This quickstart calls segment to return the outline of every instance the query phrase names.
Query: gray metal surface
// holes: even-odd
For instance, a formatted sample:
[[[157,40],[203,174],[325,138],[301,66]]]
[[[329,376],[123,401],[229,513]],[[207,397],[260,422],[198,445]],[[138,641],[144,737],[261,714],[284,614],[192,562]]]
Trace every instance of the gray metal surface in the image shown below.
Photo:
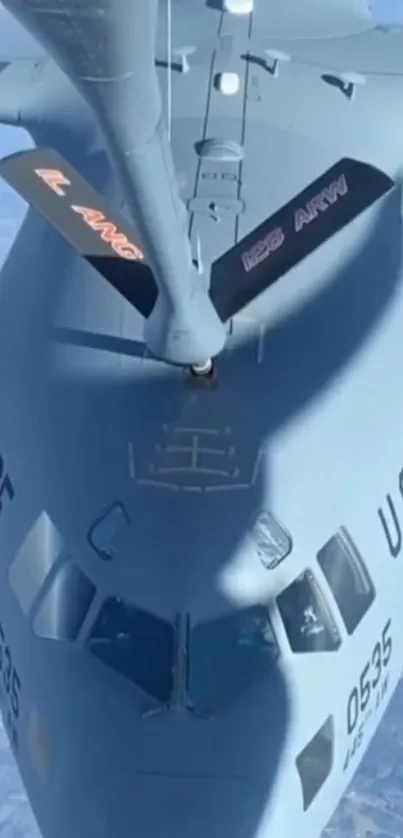
[[[172,49],[194,46],[188,73],[172,67],[172,99],[167,87],[167,5],[160,3],[155,52],[160,94],[153,75],[153,56],[131,48],[135,19],[122,15],[129,3],[98,6],[7,1],[6,6],[41,38],[55,58],[15,60],[0,74],[0,115],[6,123],[24,125],[36,146],[54,147],[115,207],[133,221],[162,289],[177,283],[207,280],[210,264],[344,155],[369,163],[391,176],[397,186],[230,321],[214,387],[196,390],[183,371],[147,357],[143,318],[34,211],[29,209],[0,276],[0,379],[5,387],[0,410],[0,583],[1,707],[18,764],[44,838],[132,838],[266,838],[319,837],[373,736],[401,673],[401,413],[402,292],[401,149],[397,127],[402,111],[403,34],[374,31],[362,3],[329,2],[319,15],[317,3],[255,4],[253,15],[238,18],[214,3],[172,2]],[[236,141],[245,151],[239,161],[200,159],[194,146],[207,137]],[[105,91],[98,75],[131,72],[129,59],[149,74],[147,93],[118,83],[113,96]],[[140,145],[146,155],[169,155],[155,181],[122,153]],[[239,94],[221,94],[217,76],[224,71],[239,73]],[[367,570],[343,577],[343,554]],[[189,255],[202,260],[205,274],[192,274]],[[348,70],[366,78],[353,84],[338,74]],[[144,107],[144,120],[134,117],[132,96]],[[174,334],[166,320],[157,340],[168,339]],[[329,557],[341,571],[336,580],[327,569]],[[219,333],[204,320],[206,342]],[[275,74],[273,49],[284,54]],[[159,187],[165,211],[155,204]],[[177,187],[167,197],[174,171]]]

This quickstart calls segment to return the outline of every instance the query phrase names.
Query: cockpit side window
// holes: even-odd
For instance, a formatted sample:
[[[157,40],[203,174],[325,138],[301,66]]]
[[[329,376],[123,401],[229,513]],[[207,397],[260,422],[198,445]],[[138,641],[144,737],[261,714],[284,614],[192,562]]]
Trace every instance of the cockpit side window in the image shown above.
[[[215,708],[220,701],[224,701],[248,687],[269,672],[278,656],[279,650],[270,620],[268,608],[259,604],[236,612],[200,623],[190,632],[188,683],[188,692],[190,700],[195,707],[207,711]]]
[[[28,615],[42,587],[60,558],[63,550],[63,541],[60,533],[46,511],[42,511],[26,536],[9,568],[9,581],[24,615]]]
[[[296,758],[296,764],[301,784],[303,799],[303,806],[305,812],[308,809],[325,782],[329,776],[333,766],[334,756],[334,724],[333,717],[329,716],[327,720],[303,750]]]
[[[122,503],[115,502],[94,522],[89,531],[88,536],[89,543],[102,559],[107,561],[113,559],[119,548],[121,537],[124,531],[129,525],[129,518]]]
[[[254,522],[251,532],[252,539],[254,543],[257,556],[265,567],[270,570],[274,569],[291,553],[293,546],[291,535],[273,513],[263,509],[258,515]]]
[[[340,647],[341,639],[336,624],[321,590],[311,570],[306,570],[277,597],[277,603],[291,649],[295,653],[334,652]]]
[[[33,628],[36,635],[40,637],[55,640],[72,642],[76,640],[96,594],[95,585],[74,562],[69,561],[60,566],[49,587],[33,622]]]
[[[333,593],[349,635],[351,635],[365,615],[375,598],[375,591],[374,586],[360,554],[346,528],[342,527],[318,552],[317,559],[320,567]]]
[[[87,641],[91,652],[119,673],[133,682],[145,692],[164,704],[169,702],[173,687],[173,669],[175,649],[175,629],[171,623],[118,598],[107,598],[103,604]]]

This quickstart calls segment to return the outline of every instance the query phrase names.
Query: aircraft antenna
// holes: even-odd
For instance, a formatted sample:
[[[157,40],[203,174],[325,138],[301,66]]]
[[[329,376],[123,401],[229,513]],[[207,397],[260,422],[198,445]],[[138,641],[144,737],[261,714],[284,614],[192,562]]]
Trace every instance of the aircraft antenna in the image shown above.
[[[171,142],[172,107],[172,0],[167,0],[167,76],[167,100],[168,122],[168,141]]]

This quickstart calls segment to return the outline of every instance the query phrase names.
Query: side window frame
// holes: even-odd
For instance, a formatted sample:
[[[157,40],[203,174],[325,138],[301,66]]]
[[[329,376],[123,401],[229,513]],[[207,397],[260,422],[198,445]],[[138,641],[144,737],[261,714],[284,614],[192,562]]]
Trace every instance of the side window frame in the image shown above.
[[[59,566],[48,587],[45,594],[31,620],[32,629],[35,635],[40,638],[60,642],[72,643],[76,641],[94,600],[97,592],[95,584],[74,561],[68,560]]]
[[[130,526],[130,519],[123,502],[119,500],[115,500],[107,507],[103,511],[93,522],[90,527],[87,534],[87,541],[91,547],[103,561],[112,561],[118,549],[115,545],[108,555],[108,549],[103,549],[94,537],[96,533],[108,518],[114,510],[120,510],[125,527],[118,530],[117,535],[115,532],[113,537],[118,539],[125,528]]]
[[[291,581],[276,598],[276,604],[290,649],[295,654],[336,653],[343,642],[331,607],[321,585],[310,568],[306,569]],[[304,597],[299,597],[298,587],[303,584],[309,587],[313,598],[310,604],[307,600],[305,607],[300,607],[300,615],[297,608],[303,604]],[[293,603],[290,595],[293,589],[297,595]],[[309,638],[313,639],[309,649]],[[291,624],[291,620],[295,620],[295,624]]]
[[[373,604],[376,598],[376,591],[374,583],[367,566],[356,544],[345,526],[341,526],[337,532],[331,536],[319,550],[316,555],[318,566],[334,599],[344,626],[349,636],[353,635]],[[340,572],[348,568],[350,574],[350,578],[343,577],[342,572],[337,576],[336,563],[338,557]],[[361,594],[353,584],[360,581],[363,590]],[[330,560],[324,555],[327,550],[333,551],[333,555]],[[334,555],[338,548],[340,556]],[[351,595],[354,594],[354,601]]]
[[[8,570],[8,582],[25,617],[31,613],[35,604],[58,565],[65,549],[62,537],[58,529],[46,510],[42,510],[30,528],[11,561]]]
[[[304,813],[309,808],[330,776],[334,766],[335,750],[335,729],[333,716],[329,715],[326,720],[304,748],[297,756],[295,762],[301,786]]]

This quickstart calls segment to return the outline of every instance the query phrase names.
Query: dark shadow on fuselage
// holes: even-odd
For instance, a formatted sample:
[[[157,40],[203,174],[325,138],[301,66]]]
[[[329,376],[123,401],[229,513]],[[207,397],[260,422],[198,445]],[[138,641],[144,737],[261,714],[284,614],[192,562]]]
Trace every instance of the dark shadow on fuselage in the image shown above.
[[[66,327],[59,327],[54,329],[53,336],[54,340],[63,344],[74,346],[79,346],[90,349],[91,348],[127,356],[131,357],[144,358],[146,354],[146,349],[144,344],[139,341],[115,337],[78,329],[74,329]]]
[[[206,0],[206,6],[211,9],[222,12],[224,11],[224,7],[223,0]]]
[[[64,534],[69,537],[67,520],[76,522],[79,507],[99,507],[98,493],[93,481],[119,487],[133,520],[145,516],[141,525],[133,530],[133,557],[140,557],[146,586],[156,569],[154,584],[167,594],[164,610],[192,609],[192,566],[195,570],[211,541],[212,530],[203,526],[203,539],[198,545],[198,533],[193,532],[192,518],[197,517],[197,504],[181,495],[179,509],[174,499],[129,483],[124,449],[117,453],[116,442],[142,436],[140,413],[150,429],[143,441],[153,441],[154,428],[159,436],[161,420],[185,410],[180,376],[168,369],[161,383],[132,378],[130,386],[87,380],[86,384],[54,376],[52,369],[53,326],[68,290],[72,272],[81,270],[82,263],[63,240],[30,209],[2,271],[0,285],[0,323],[2,327],[0,369],[9,382],[9,409],[2,426],[19,491],[19,524],[25,531],[44,507]],[[211,782],[202,797],[202,809],[192,830],[192,838],[208,833],[211,838],[222,838],[223,832],[239,838],[251,838],[270,794],[286,734],[288,719],[288,699],[282,675],[274,664],[265,682],[254,686],[253,700],[241,695],[228,706],[216,706],[217,724],[200,721],[200,746],[211,771],[211,755],[221,751],[225,759],[221,769],[234,785]],[[122,743],[118,764],[104,763],[108,778],[113,770],[119,789],[125,788],[134,810],[116,809],[116,799],[111,799],[111,834],[129,838],[137,825],[144,838],[158,838],[162,830],[154,820],[162,805],[155,788],[146,805],[142,781],[136,785],[136,751],[152,752],[150,741],[157,722],[147,718],[133,749]],[[67,155],[99,189],[107,179],[104,154],[85,159]],[[180,743],[180,721],[177,737],[161,751],[174,775],[180,749],[189,751],[189,739]],[[180,799],[164,826],[165,838],[184,838]],[[34,795],[32,805],[46,838],[48,816]],[[195,775],[204,769],[197,749],[190,753]],[[207,601],[213,592],[213,579],[207,566],[202,575],[207,582]],[[82,741],[77,753],[85,774],[85,750]],[[59,473],[51,491],[46,472]],[[225,558],[215,549],[212,554],[214,567]],[[267,746],[260,748],[263,730],[269,732]],[[94,274],[93,292],[97,298],[99,277]],[[168,544],[163,551],[157,531]],[[26,476],[35,474],[34,487]],[[57,142],[54,137],[51,144],[66,152]],[[220,521],[219,526],[226,530],[228,521]],[[135,417],[125,414],[134,407]],[[66,490],[74,485],[74,497]],[[221,773],[216,758],[214,770]],[[62,337],[74,337],[69,330]],[[255,499],[247,507],[255,507]]]
[[[256,346],[252,341],[226,351],[218,362],[218,388],[191,397],[183,388],[180,378],[169,372],[158,383],[129,381],[120,385],[92,383],[90,396],[83,386],[78,402],[103,420],[104,427],[115,428],[134,445],[137,484],[133,480],[128,490],[135,519],[137,556],[147,557],[138,578],[141,590],[147,590],[151,580],[162,580],[165,604],[169,601],[172,613],[179,608],[191,612],[195,621],[231,608],[218,581],[256,515],[264,507],[270,507],[270,471],[264,482],[261,469],[254,481],[259,453],[264,449],[270,466],[270,438],[326,389],[364,347],[393,298],[401,263],[400,186],[385,199],[375,222],[369,227],[365,245],[312,300],[267,333],[263,363],[256,363]],[[217,703],[217,723],[206,729],[206,738],[219,754],[230,752],[233,773],[251,779],[247,802],[236,795],[220,814],[219,830],[236,838],[251,838],[256,832],[264,805],[268,802],[288,726],[289,704],[281,673],[275,667],[256,691],[228,705]],[[239,482],[250,488],[233,490],[230,479],[223,478],[224,488],[212,492],[201,476],[201,491],[189,491],[189,476],[173,479],[180,488],[163,488],[164,449],[177,436],[179,427],[215,429],[222,444],[231,443]],[[111,466],[110,485],[121,483],[120,468]],[[95,451],[88,414],[86,447]],[[67,482],[74,481],[74,470],[65,459],[60,470],[70,472]],[[219,802],[214,796],[205,802],[207,811],[216,811]],[[208,823],[209,834],[216,837],[215,824]],[[113,460],[112,449],[104,454],[109,465]],[[61,407],[55,425],[63,421]],[[55,400],[61,406],[62,393]],[[154,838],[151,828],[146,837]],[[224,436],[230,427],[230,438]]]
[[[20,486],[20,496],[47,510],[64,535],[70,519],[84,536],[106,495],[113,499],[119,492],[130,511],[133,530],[133,560],[138,590],[160,603],[163,613],[190,612],[195,622],[233,607],[219,581],[255,516],[263,507],[270,508],[271,476],[256,468],[263,449],[270,469],[270,438],[328,387],[364,347],[393,298],[401,267],[401,187],[386,198],[368,233],[365,246],[335,274],[331,282],[309,302],[267,333],[263,363],[256,363],[256,345],[250,341],[225,351],[219,361],[218,388],[192,396],[183,387],[181,376],[169,369],[158,378],[139,374],[134,365],[130,375],[80,376],[54,374],[50,336],[69,271],[80,271],[80,262],[54,232],[48,232],[44,251],[43,226],[30,211],[2,274],[0,321],[6,327],[8,344],[3,341],[0,368],[6,369],[5,347],[13,354],[12,365],[15,376],[19,371],[17,427],[29,472],[35,475],[35,489]],[[232,776],[248,783],[224,798],[219,782],[203,800],[204,820],[186,833],[194,838],[208,834],[209,838],[254,838],[265,807],[270,800],[289,725],[290,706],[282,670],[274,666],[263,681],[223,704],[211,686],[211,702],[217,719],[202,727],[204,751],[217,754],[218,771],[231,767]],[[223,488],[211,490],[210,478],[192,476],[198,491],[189,490],[189,474],[176,475],[177,489],[164,488],[160,479],[167,433],[180,427],[213,428],[227,440],[229,432],[239,480],[246,488],[232,489],[230,477],[222,477]],[[123,811],[111,811],[113,834],[127,838],[140,829],[142,838],[158,838],[154,816],[159,800],[149,800],[148,817],[137,823]],[[105,770],[135,794],[131,748],[123,748],[118,765],[106,764]],[[107,176],[98,160],[69,157],[99,189]],[[183,838],[179,806],[164,826],[164,838]],[[131,479],[122,444],[130,440],[135,448],[135,479]],[[135,749],[147,751],[150,722],[145,722]],[[37,255],[32,267],[21,261],[29,246]],[[190,758],[197,773],[199,755],[196,748]],[[169,754],[174,772],[177,750]],[[98,277],[94,277],[93,295],[96,300]],[[81,348],[86,362],[92,350]],[[47,478],[45,463],[55,476]],[[80,541],[72,548],[83,549]]]

